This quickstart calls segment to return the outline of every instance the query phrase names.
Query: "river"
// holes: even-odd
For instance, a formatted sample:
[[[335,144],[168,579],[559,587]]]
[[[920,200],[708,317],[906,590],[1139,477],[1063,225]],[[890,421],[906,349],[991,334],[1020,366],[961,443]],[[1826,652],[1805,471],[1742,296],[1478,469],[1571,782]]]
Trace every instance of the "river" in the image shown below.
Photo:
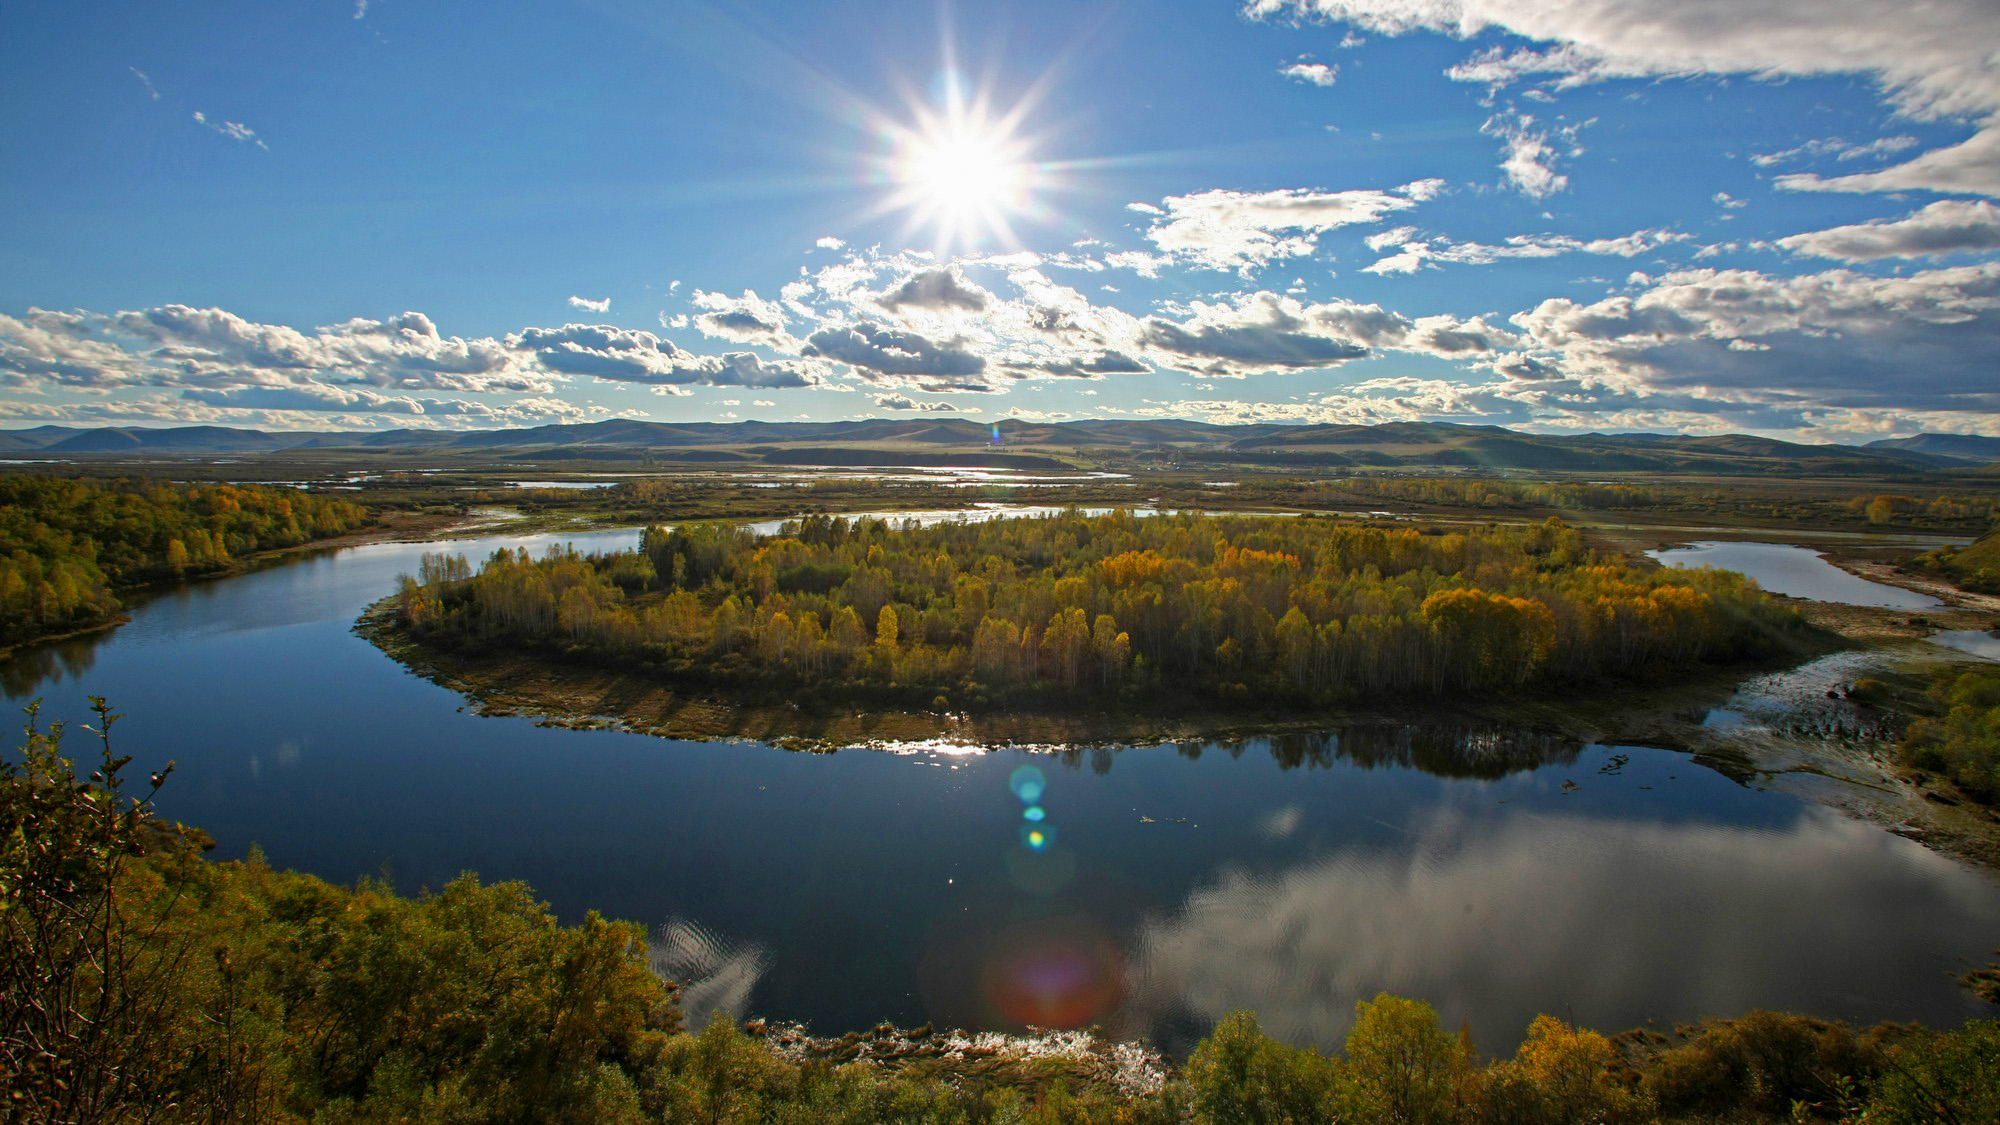
[[[1337,1045],[1359,1000],[1384,990],[1432,1000],[1450,1028],[1468,1020],[1482,1050],[1509,1051],[1537,1011],[1609,1030],[1777,1007],[1854,1020],[1913,1019],[1950,1024],[1983,1010],[1950,976],[1991,957],[2000,926],[2000,888],[1988,875],[1791,795],[1748,787],[1665,749],[1570,744],[1528,731],[1410,727],[1331,730],[1314,737],[1049,752],[926,746],[802,755],[752,743],[700,744],[474,715],[451,692],[409,674],[349,630],[354,618],[435,545],[383,544],[325,552],[156,598],[114,633],[26,653],[0,667],[9,700],[45,699],[44,717],[87,718],[86,694],[103,694],[124,714],[114,741],[144,769],[177,760],[160,811],[211,831],[223,858],[260,846],[272,862],[340,881],[384,873],[407,892],[437,886],[465,870],[527,882],[568,921],[590,909],[660,927],[662,964],[691,981],[689,1008],[796,1019],[829,1033],[882,1021],[990,1027],[1093,1023],[1181,1048],[1231,1008],[1254,1007],[1268,1029],[1295,1042]],[[475,560],[501,545],[626,547],[634,532],[452,542]]]

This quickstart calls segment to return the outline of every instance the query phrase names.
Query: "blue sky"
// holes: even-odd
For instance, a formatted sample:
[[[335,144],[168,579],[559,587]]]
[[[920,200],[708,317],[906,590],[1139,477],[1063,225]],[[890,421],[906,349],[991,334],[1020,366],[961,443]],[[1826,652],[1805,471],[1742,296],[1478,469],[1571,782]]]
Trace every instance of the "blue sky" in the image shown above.
[[[1548,431],[1748,432],[1852,442],[1925,430],[2000,433],[2000,7],[1984,0],[1891,6],[1871,0],[1155,0],[1145,3],[700,3],[332,0],[317,3],[11,4],[0,10],[0,207],[0,425],[203,423],[285,429],[500,426],[607,418],[821,420],[931,413],[979,420],[1154,416],[1224,422],[1474,421]]]

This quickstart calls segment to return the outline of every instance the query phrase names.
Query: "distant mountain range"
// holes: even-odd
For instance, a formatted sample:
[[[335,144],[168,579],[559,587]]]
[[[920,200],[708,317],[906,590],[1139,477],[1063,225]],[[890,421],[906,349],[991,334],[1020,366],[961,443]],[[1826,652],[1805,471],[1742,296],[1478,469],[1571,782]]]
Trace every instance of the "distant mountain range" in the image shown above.
[[[1877,440],[1866,444],[1865,448],[1910,451],[1984,464],[2000,462],[2000,438],[1974,435],[1922,433],[1909,438]]]
[[[1376,425],[1218,425],[1179,421],[999,422],[996,427],[964,420],[882,419],[845,422],[665,423],[622,419],[581,424],[459,432],[427,430],[277,432],[209,426],[87,429],[53,426],[0,432],[0,459],[78,458],[402,452],[512,460],[650,460],[671,462],[883,466],[997,465],[1024,468],[1063,466],[1106,458],[1173,464],[1321,467],[1452,467],[1559,471],[1767,473],[1847,475],[1888,474],[2000,462],[2000,438],[1931,433],[1855,446],[1802,444],[1742,435],[1696,437],[1639,433],[1552,436],[1492,427],[1423,422]]]

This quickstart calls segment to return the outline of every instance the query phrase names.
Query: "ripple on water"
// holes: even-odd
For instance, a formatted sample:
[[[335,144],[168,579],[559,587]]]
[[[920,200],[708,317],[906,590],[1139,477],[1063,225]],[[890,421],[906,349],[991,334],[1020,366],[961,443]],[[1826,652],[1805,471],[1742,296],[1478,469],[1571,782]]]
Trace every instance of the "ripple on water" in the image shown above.
[[[692,1023],[704,1023],[709,1014],[719,1011],[740,1023],[750,1013],[752,992],[769,967],[768,953],[758,944],[734,940],[694,921],[675,918],[661,925],[649,946],[649,961],[654,972],[681,985],[680,1005]]]

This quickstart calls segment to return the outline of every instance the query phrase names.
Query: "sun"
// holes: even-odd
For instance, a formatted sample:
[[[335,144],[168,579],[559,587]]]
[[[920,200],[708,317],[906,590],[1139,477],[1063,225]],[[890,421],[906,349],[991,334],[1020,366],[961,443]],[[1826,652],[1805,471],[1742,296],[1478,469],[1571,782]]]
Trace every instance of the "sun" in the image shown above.
[[[904,212],[910,232],[927,228],[942,252],[1015,241],[1013,221],[1032,212],[1040,173],[1027,144],[1017,131],[1019,112],[996,118],[980,100],[951,96],[940,110],[918,110],[913,124],[885,128],[893,146],[886,177],[892,189],[887,208]]]

